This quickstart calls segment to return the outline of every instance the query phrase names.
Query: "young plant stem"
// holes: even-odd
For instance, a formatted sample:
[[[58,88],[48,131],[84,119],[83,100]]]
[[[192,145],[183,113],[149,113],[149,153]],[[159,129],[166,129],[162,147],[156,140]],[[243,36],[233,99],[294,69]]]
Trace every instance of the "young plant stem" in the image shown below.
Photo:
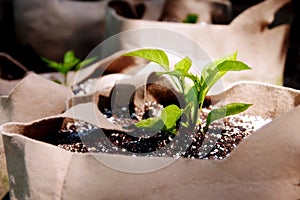
[[[163,128],[160,130],[166,131],[175,132],[177,121],[173,119],[179,119],[184,112],[187,117],[188,124],[195,124],[204,105],[205,97],[214,84],[219,80],[229,71],[236,71],[247,70],[252,69],[244,63],[236,60],[236,52],[233,54],[217,60],[205,66],[202,71],[200,77],[196,75],[189,73],[189,70],[192,65],[192,61],[187,56],[175,64],[173,72],[170,70],[168,57],[167,57],[166,53],[161,50],[149,49],[142,49],[124,54],[124,56],[136,56],[144,58],[150,61],[155,62],[164,68],[166,72],[158,72],[157,75],[169,75],[177,88],[182,94],[185,100],[186,107],[182,109],[173,104],[165,107],[162,113],[165,113],[163,117],[148,118],[137,123],[136,126],[142,128],[148,128],[157,129],[158,122]],[[209,125],[214,121],[230,115],[238,114],[248,109],[251,104],[241,103],[231,103],[220,108],[214,109],[208,114],[208,118],[205,125],[203,135],[207,132]],[[188,93],[186,93],[187,86],[184,80],[185,78],[189,78],[194,83],[190,87]],[[177,78],[180,87],[174,79],[173,76]],[[171,110],[177,110],[176,115]],[[197,102],[194,101],[194,96],[197,98]],[[162,121],[166,125],[162,126]],[[193,121],[196,116],[196,121]],[[177,111],[181,109],[181,112]],[[191,96],[191,91],[193,96]]]

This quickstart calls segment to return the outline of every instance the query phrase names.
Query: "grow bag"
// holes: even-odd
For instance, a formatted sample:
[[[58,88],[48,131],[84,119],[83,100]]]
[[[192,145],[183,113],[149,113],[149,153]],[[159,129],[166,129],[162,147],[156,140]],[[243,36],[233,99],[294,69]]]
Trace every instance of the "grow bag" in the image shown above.
[[[107,37],[112,36],[123,31],[136,30],[133,35],[125,36],[120,38],[121,49],[130,49],[139,48],[145,46],[153,46],[161,48],[168,49],[173,46],[179,50],[182,48],[181,41],[181,37],[172,38],[175,35],[169,34],[164,37],[162,30],[169,30],[173,32],[180,33],[189,38],[193,39],[210,56],[212,60],[231,53],[238,50],[240,60],[246,63],[254,69],[252,70],[226,76],[223,80],[224,85],[227,86],[234,82],[244,80],[257,81],[275,84],[282,84],[284,66],[285,62],[287,45],[287,40],[289,32],[289,24],[281,24],[277,26],[274,25],[274,19],[278,10],[291,1],[287,0],[267,0],[254,6],[249,8],[233,19],[229,25],[211,24],[205,24],[201,23],[195,24],[188,24],[169,21],[159,21],[163,15],[169,16],[171,11],[174,15],[179,16],[183,14],[194,12],[194,10],[184,10],[185,7],[190,8],[189,2],[182,0],[170,1],[165,5],[165,9],[157,9],[152,14],[150,18],[148,14],[141,19],[130,19],[122,16],[116,8],[116,3],[112,6],[108,7],[106,15],[106,27]],[[185,48],[185,54],[192,52],[197,52],[193,46]],[[156,32],[147,33],[147,28],[157,29]],[[153,10],[152,6],[148,4],[149,10]],[[193,0],[194,4],[200,3]],[[199,57],[196,59],[200,60],[203,58]],[[196,9],[197,5],[192,8]]]
[[[46,79],[39,75],[29,72],[24,79],[16,80],[12,81],[0,80],[0,94],[1,92],[0,101],[0,124],[2,124],[13,121],[17,122],[27,122],[63,113],[67,108],[65,103],[67,99],[72,96],[72,92],[69,88],[57,84],[52,81]],[[0,155],[1,157],[0,162],[1,180],[3,181],[7,179],[6,172],[6,168],[2,138],[0,140]],[[1,184],[2,187],[2,181]]]
[[[29,0],[25,1],[21,0],[15,0],[11,3],[13,4],[15,27],[16,37],[21,45],[30,45],[38,55],[57,61],[61,60],[65,52],[72,49],[81,59],[85,56],[98,44],[103,41],[105,32],[105,14],[107,7],[108,0],[88,1],[56,0],[50,0],[46,1],[40,0]],[[135,7],[135,4],[139,4],[145,0],[125,0],[131,4],[128,5],[129,9]]]
[[[270,118],[274,120],[261,128],[239,144],[229,157],[223,160],[201,160],[180,158],[138,157],[100,153],[88,153],[84,154],[68,152],[56,146],[42,142],[42,139],[60,129],[63,123],[69,120],[73,120],[68,113],[54,117],[46,118],[28,123],[9,123],[1,126],[1,132],[3,136],[10,183],[10,195],[12,199],[149,199],[197,199],[201,198],[206,199],[296,199],[300,197],[300,162],[299,158],[300,152],[300,139],[298,121],[300,114],[299,104],[300,92],[296,90],[280,87],[257,83],[239,83],[220,94],[213,96],[217,103],[224,102],[219,100],[224,99],[226,103],[233,102],[250,102],[254,104],[246,113]],[[94,103],[82,103],[75,105],[72,109]]]
[[[1,110],[0,120],[0,124],[12,121],[27,122],[45,117],[59,114],[65,111],[66,109],[65,101],[72,96],[72,92],[69,88],[65,87],[46,79],[39,75],[32,73],[28,73],[28,75],[23,79],[16,83],[10,92],[6,91],[6,95],[2,95],[1,98],[0,110]],[[14,83],[8,82],[9,85]]]

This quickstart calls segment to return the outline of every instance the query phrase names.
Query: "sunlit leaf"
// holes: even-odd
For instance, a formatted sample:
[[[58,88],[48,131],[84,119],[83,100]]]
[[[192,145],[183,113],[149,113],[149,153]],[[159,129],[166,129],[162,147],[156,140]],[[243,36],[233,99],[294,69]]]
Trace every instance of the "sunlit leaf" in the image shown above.
[[[182,113],[181,109],[176,105],[172,104],[163,109],[161,114],[161,118],[165,126],[165,129],[168,130],[169,130],[175,127],[176,125],[177,120],[179,119]]]
[[[167,71],[169,71],[169,61],[167,56],[165,52],[161,50],[157,49],[142,49],[134,51],[124,54],[124,56],[135,56],[144,58],[148,60],[156,63],[160,65]]]
[[[181,60],[177,63],[176,63],[174,67],[176,68],[174,69],[181,70],[184,72],[188,72],[191,66],[192,66],[192,62],[190,58],[189,57],[185,57],[185,58]]]
[[[64,55],[64,63],[68,63],[73,61],[75,58],[75,54],[73,50],[71,50],[67,51]]]
[[[219,58],[215,60],[214,61],[207,64],[203,67],[201,74],[204,77],[206,77],[208,73],[216,68],[216,66],[223,62],[227,60],[235,61],[237,57],[237,51],[232,54],[225,56],[221,58]]]
[[[248,109],[252,104],[240,103],[230,103],[232,104],[227,104],[226,106],[216,109],[212,110],[208,115],[207,117],[206,126],[204,127],[208,128],[209,125],[214,121],[218,120],[227,116],[234,115],[242,112]]]
[[[89,64],[96,60],[97,57],[91,57],[93,58],[86,59],[79,63],[77,65],[75,69],[75,71],[76,71]]]
[[[160,131],[164,128],[164,124],[162,120],[161,119],[156,117],[157,118],[152,117],[154,118],[150,118],[142,120],[135,124],[136,127],[141,128],[148,129],[154,131]]]
[[[60,63],[58,63],[54,61],[52,61],[46,58],[42,57],[41,58],[42,60],[48,64],[48,66],[54,69],[58,70],[60,67]]]

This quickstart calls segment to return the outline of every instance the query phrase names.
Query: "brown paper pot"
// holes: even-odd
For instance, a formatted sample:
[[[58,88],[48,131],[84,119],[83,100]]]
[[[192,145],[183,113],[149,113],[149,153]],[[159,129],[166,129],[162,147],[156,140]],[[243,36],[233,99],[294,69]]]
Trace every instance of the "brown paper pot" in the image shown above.
[[[0,90],[1,94],[0,101],[0,124],[12,121],[27,122],[54,115],[58,115],[66,110],[66,100],[72,96],[72,91],[68,88],[57,84],[52,81],[46,79],[39,75],[32,73],[28,73],[25,78],[20,80],[10,81],[0,80]],[[3,143],[1,137],[0,142],[0,179],[1,177],[0,188],[1,186],[0,196],[2,196],[4,191],[1,190],[8,187],[4,184],[7,179],[6,166],[5,161]]]
[[[29,73],[26,77],[16,84],[14,88],[10,91],[8,95],[1,96],[0,107],[1,114],[0,115],[0,124],[7,122],[14,121],[23,122],[27,122],[45,117],[59,114],[65,111],[66,107],[65,101],[72,96],[72,92],[69,88],[62,86],[33,73]]]
[[[282,84],[284,64],[285,64],[287,41],[289,30],[289,24],[284,24],[270,28],[268,27],[273,22],[275,14],[280,8],[289,3],[289,0],[267,0],[248,9],[235,18],[229,25],[209,24],[187,24],[175,22],[163,21],[159,21],[161,16],[165,14],[166,10],[172,10],[175,12],[189,12],[180,7],[172,7],[165,9],[160,9],[155,3],[151,4],[146,4],[146,11],[142,19],[130,19],[123,16],[113,7],[109,7],[106,17],[107,23],[106,31],[108,36],[114,35],[123,31],[140,29],[132,35],[120,37],[120,43],[124,49],[140,48],[146,46],[156,46],[160,48],[170,49],[170,45],[175,47],[179,53],[182,48],[180,36],[174,39],[173,34],[168,33],[164,36],[162,31],[158,30],[170,30],[176,33],[180,33],[194,40],[208,55],[213,60],[222,56],[230,54],[238,49],[239,55],[239,59],[243,61],[253,68],[253,70],[236,74],[230,74],[223,79],[224,85],[228,86],[234,82],[244,80],[257,81],[275,84]],[[196,53],[200,53],[191,46],[183,42],[186,55]],[[176,0],[168,2],[185,6],[190,3],[183,0]],[[147,32],[142,30],[143,28],[153,28],[157,29],[156,34],[153,30],[148,35]],[[149,1],[159,3],[160,1]],[[198,60],[203,59],[199,57]]]
[[[97,45],[102,42],[105,32],[105,14],[109,0],[85,1],[75,1],[69,0],[65,1],[57,0],[51,0],[47,1],[39,0],[29,0],[25,1],[21,0],[15,0],[12,2],[13,6],[16,36],[21,45],[29,45],[41,56],[58,61],[62,58],[65,52],[71,49],[80,57],[84,57]],[[125,0],[128,2],[132,2],[137,3],[145,0]]]
[[[100,42],[104,33],[104,18],[107,0],[96,1],[92,2],[74,1],[66,1],[52,0],[46,2],[42,0],[29,0],[27,1],[17,0],[13,2],[16,36],[17,38],[22,45],[30,45],[40,55],[55,60],[60,60],[65,52],[72,49],[81,57],[85,56],[92,48]],[[86,37],[82,37],[83,34]]]
[[[71,153],[49,144],[39,141],[44,137],[58,130],[64,121],[70,119],[60,116],[43,119],[29,123],[10,123],[2,126],[1,131],[4,141],[11,189],[10,193],[11,199],[200,199],[298,199],[300,195],[300,140],[298,120],[300,116],[299,102],[300,92],[295,90],[256,83],[244,83],[236,85],[219,95],[215,99],[226,97],[226,101],[250,101],[255,105],[247,112],[274,118],[272,122],[266,125],[245,140],[225,159],[220,161],[161,158],[150,158],[126,156],[107,154],[88,154]],[[149,168],[158,164],[171,162],[173,163],[163,168],[145,173],[131,173],[118,171],[103,163],[111,161],[117,166],[124,166],[132,169]]]

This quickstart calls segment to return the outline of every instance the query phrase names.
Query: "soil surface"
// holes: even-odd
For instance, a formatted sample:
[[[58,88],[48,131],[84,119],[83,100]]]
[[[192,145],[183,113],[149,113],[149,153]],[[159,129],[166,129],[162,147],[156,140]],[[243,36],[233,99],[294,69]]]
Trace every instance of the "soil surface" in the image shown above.
[[[122,124],[124,128],[128,128],[128,132],[115,131],[111,130],[104,130],[85,122],[76,120],[72,122],[65,123],[59,132],[55,133],[48,138],[45,138],[45,142],[53,144],[68,151],[82,153],[90,152],[97,153],[101,152],[103,153],[120,154],[136,156],[180,157],[196,159],[214,159],[219,160],[229,156],[231,152],[242,140],[246,138],[262,126],[271,121],[271,119],[264,119],[258,116],[250,116],[241,114],[227,117],[211,124],[206,134],[203,134],[203,127],[197,125],[194,130],[189,130],[185,128],[179,127],[177,134],[162,132],[152,132],[148,130],[135,128],[134,124],[138,121],[136,115],[127,116],[120,114],[117,116],[107,109],[104,113],[111,122],[117,124]],[[202,112],[200,121],[204,124],[207,115],[211,108],[205,108]]]

